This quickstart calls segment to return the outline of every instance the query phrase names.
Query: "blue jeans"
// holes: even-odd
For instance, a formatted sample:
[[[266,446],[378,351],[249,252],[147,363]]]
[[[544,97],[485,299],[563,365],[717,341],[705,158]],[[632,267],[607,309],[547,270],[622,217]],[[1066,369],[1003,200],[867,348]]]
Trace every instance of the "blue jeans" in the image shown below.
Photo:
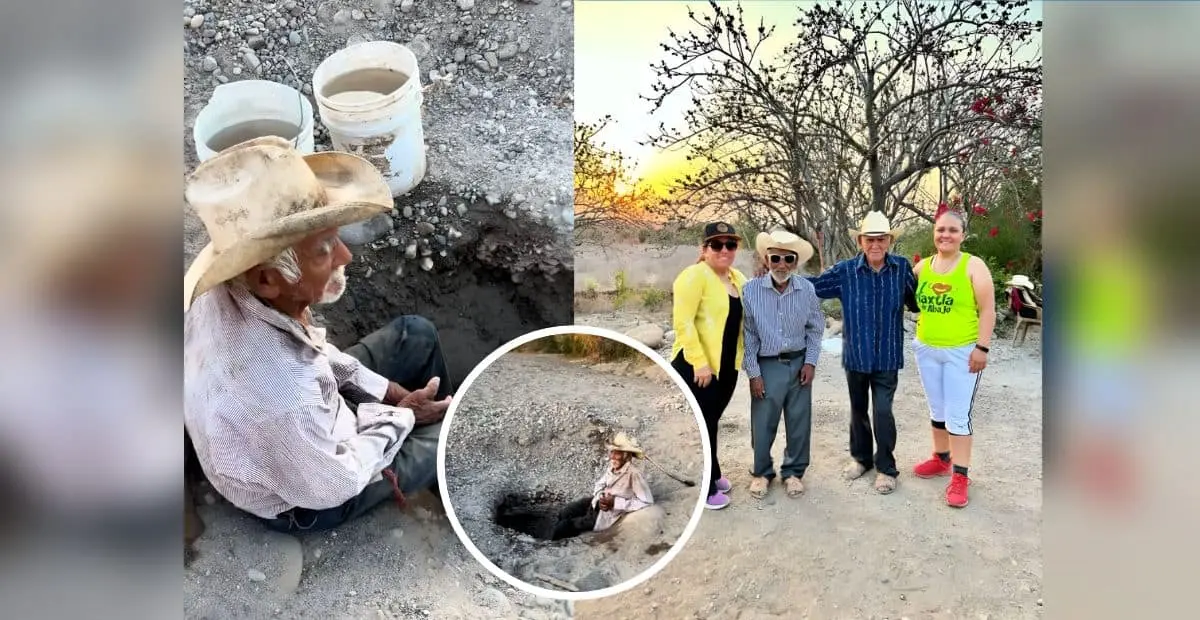
[[[452,393],[453,388],[441,349],[437,331],[431,322],[421,316],[403,316],[346,349],[345,353],[356,358],[368,368],[411,391],[425,386],[433,376],[440,377],[439,399]],[[264,522],[271,529],[287,533],[333,529],[368,512],[394,495],[391,483],[387,478],[370,484],[358,495],[338,507],[320,510],[295,508]],[[426,489],[437,491],[436,462],[441,422],[415,428],[404,441],[390,468],[396,475],[401,491],[406,495]]]
[[[760,358],[759,363],[765,391],[764,398],[751,398],[751,436],[754,455],[752,475],[773,479],[775,474],[771,450],[778,430],[781,414],[784,420],[786,442],[781,472],[783,477],[803,477],[810,461],[812,410],[812,385],[801,385],[799,375],[804,363],[803,352],[787,360],[775,358]]]

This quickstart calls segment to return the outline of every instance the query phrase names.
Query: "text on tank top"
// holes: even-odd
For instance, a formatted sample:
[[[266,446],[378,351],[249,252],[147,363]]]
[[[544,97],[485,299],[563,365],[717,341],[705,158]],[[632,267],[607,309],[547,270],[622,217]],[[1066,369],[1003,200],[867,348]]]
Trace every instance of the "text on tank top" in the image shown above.
[[[949,273],[939,274],[933,270],[933,257],[927,258],[919,276],[916,297],[920,312],[917,328],[917,339],[925,345],[937,347],[957,347],[974,343],[978,338],[978,310],[971,281],[967,269],[970,255],[964,252]]]

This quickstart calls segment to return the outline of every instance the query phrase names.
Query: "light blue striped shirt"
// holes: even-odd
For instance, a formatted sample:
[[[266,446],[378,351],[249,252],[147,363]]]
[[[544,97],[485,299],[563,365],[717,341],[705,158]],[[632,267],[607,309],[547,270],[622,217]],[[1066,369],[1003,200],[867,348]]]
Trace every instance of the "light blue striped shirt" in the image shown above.
[[[769,274],[749,280],[742,289],[744,313],[744,352],[743,369],[749,378],[756,378],[761,375],[758,358],[805,350],[805,363],[814,365],[818,363],[825,326],[824,315],[812,284],[800,276],[794,275],[782,294],[776,290],[772,278]]]

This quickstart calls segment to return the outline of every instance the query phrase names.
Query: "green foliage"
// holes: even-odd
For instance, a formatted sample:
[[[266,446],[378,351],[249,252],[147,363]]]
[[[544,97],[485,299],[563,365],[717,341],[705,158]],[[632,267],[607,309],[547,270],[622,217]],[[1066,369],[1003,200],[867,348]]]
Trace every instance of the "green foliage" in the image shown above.
[[[582,292],[582,296],[589,299],[595,299],[599,293],[599,282],[593,278],[590,277],[585,280],[584,287],[584,291]]]
[[[514,351],[524,353],[545,353],[562,355],[571,358],[590,359],[604,362],[631,359],[641,357],[639,351],[614,340],[587,334],[561,334],[542,338],[517,347]]]
[[[624,270],[619,270],[614,275],[614,281],[615,289],[613,297],[614,307],[618,309],[623,307],[635,296],[636,292],[633,288],[629,286],[628,277]]]
[[[661,289],[655,288],[647,288],[642,291],[642,302],[644,307],[651,310],[657,310],[663,306],[667,300],[668,294]]]
[[[843,316],[843,310],[840,300],[836,299],[828,299],[821,302],[822,311],[827,316],[837,320],[842,320]]]
[[[995,205],[978,205],[985,210],[976,214],[973,203],[965,208],[968,220],[968,234],[963,246],[963,250],[981,257],[990,264],[994,263],[1010,273],[1022,273],[1036,280],[1040,278],[1042,267],[1042,208],[1039,188],[1029,178],[1016,178],[1006,185]],[[912,259],[915,254],[926,258],[935,252],[932,224],[910,227],[898,240],[894,250],[898,254]]]

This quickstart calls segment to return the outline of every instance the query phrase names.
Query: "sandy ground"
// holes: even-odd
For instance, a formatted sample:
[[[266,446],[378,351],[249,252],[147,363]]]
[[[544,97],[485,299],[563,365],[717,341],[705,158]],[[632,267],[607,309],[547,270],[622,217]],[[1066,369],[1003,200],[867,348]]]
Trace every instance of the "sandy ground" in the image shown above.
[[[340,302],[317,312],[335,344],[344,347],[402,314],[423,314],[438,326],[452,377],[457,383],[496,346],[532,330],[571,322],[571,106],[573,54],[571,3],[498,0],[283,0],[263,4],[233,0],[185,0],[182,15],[186,73],[183,103],[186,130],[182,142],[189,170],[196,164],[191,131],[195,118],[218,84],[245,79],[267,79],[297,87],[311,100],[312,69],[332,52],[358,41],[387,40],[405,44],[417,54],[426,91],[422,108],[429,170],[418,188],[396,200],[396,210],[374,243],[352,247],[348,292]],[[457,618],[551,618],[568,616],[571,606],[555,601],[537,601],[492,578],[469,556],[443,517],[414,508],[403,514],[390,505],[334,534],[300,537],[272,536],[203,489],[214,503],[201,508],[207,527],[184,579],[186,617]],[[188,264],[207,240],[201,221],[186,207],[184,253]],[[313,103],[317,151],[332,146]]]
[[[684,397],[662,369],[643,358],[632,362],[597,364],[568,360],[558,355],[509,353],[487,368],[460,398],[461,403],[451,421],[446,451],[446,491],[467,535],[486,557],[510,575],[532,585],[553,590],[591,591],[619,584],[647,570],[677,542],[695,511],[700,486],[689,487],[672,480],[643,460],[640,465],[651,486],[656,503],[623,519],[613,530],[560,541],[541,541],[495,524],[493,508],[508,494],[545,493],[554,498],[550,506],[590,495],[607,462],[605,442],[619,430],[632,434],[661,467],[700,483],[704,464],[700,430]]]
[[[751,462],[748,383],[743,379],[722,419],[719,459],[734,485],[732,506],[722,511],[706,511],[693,538],[674,561],[643,586],[615,597],[577,603],[576,618],[937,618],[1042,618],[1042,387],[1041,335],[1035,329],[1021,349],[1014,349],[1007,337],[997,337],[978,398],[976,421],[979,431],[973,454],[971,504],[962,511],[944,505],[944,480],[918,480],[909,468],[930,453],[928,410],[910,346],[894,403],[899,436],[896,454],[902,473],[896,493],[880,496],[871,489],[872,474],[848,483],[839,474],[848,460],[848,400],[840,357],[824,352],[815,378],[812,464],[805,478],[807,490],[801,499],[788,499],[777,484],[763,501],[755,500],[747,492]],[[654,313],[630,311],[576,315],[576,323],[625,331],[638,324],[653,323],[669,327],[669,311]],[[779,459],[783,448],[782,425],[773,451]]]
[[[586,245],[576,247],[574,254],[575,275],[574,290],[578,292],[592,289],[602,292],[615,289],[614,276],[618,271],[625,272],[629,286],[644,286],[670,290],[675,277],[686,267],[695,263],[699,255],[699,243],[694,246],[661,247],[619,245],[606,248]],[[739,251],[734,266],[750,278],[753,271],[752,252]]]

